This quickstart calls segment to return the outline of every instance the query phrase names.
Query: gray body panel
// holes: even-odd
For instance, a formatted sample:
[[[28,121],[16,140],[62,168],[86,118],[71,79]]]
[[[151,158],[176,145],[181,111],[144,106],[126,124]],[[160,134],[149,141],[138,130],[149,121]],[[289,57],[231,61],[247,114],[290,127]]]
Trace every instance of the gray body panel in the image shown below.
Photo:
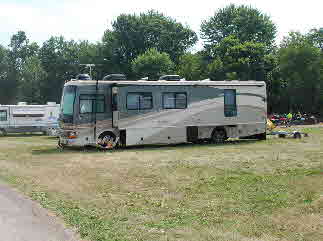
[[[62,124],[62,128],[68,130],[77,130],[79,138],[72,140],[68,140],[67,144],[74,145],[85,145],[97,143],[97,138],[103,133],[109,131],[119,136],[120,130],[126,132],[126,145],[169,143],[173,143],[188,142],[187,127],[197,127],[198,139],[209,139],[215,127],[223,127],[226,131],[228,137],[236,137],[249,136],[266,132],[266,117],[267,113],[266,102],[266,87],[264,82],[248,81],[221,81],[217,82],[213,81],[184,81],[172,82],[158,81],[154,82],[140,81],[124,81],[120,82],[106,81],[98,81],[98,94],[105,94],[106,108],[105,113],[95,114],[87,114],[83,116],[78,114],[79,106],[79,101],[75,101],[74,123],[69,125]],[[152,97],[153,108],[141,110],[129,110],[127,107],[127,95],[130,93],[151,93]],[[187,99],[187,108],[183,109],[163,109],[163,93],[170,93],[168,92],[186,93]],[[224,90],[232,89],[236,90],[236,97],[237,115],[233,117],[225,117],[224,112]],[[94,93],[96,81],[72,81],[65,84],[78,86],[76,98],[81,94],[88,93]],[[116,114],[112,119],[111,98],[111,90],[112,86],[118,87],[118,119],[116,122]],[[96,123],[96,134],[94,131],[95,121]],[[112,125],[113,119],[117,126]]]

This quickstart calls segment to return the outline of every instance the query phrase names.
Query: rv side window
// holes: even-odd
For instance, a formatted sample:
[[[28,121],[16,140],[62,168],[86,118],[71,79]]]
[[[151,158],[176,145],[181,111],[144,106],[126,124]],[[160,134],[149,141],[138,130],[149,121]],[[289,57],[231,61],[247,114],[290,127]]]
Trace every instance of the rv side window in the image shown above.
[[[225,89],[224,92],[224,116],[226,117],[230,117],[237,116],[237,112],[236,97],[236,90],[232,89]]]
[[[163,93],[163,108],[166,109],[183,109],[187,108],[187,97],[186,93]]]
[[[44,115],[42,114],[13,114],[13,117],[15,117],[27,118],[34,117],[32,118],[40,117],[44,117]]]
[[[0,121],[7,121],[7,110],[0,110]]]
[[[82,94],[84,95],[80,95],[80,112],[81,114],[92,113],[104,113],[105,109],[104,95],[96,95]]]
[[[130,110],[137,110],[152,109],[153,107],[152,97],[152,93],[148,93],[146,92],[144,93],[128,93],[127,98],[127,109]]]

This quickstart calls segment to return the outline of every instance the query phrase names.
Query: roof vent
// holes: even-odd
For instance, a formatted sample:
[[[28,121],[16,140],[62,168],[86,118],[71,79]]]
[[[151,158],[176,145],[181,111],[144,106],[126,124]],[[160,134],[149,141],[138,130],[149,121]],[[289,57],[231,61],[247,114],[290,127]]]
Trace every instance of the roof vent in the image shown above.
[[[18,102],[18,105],[27,105],[27,102]]]
[[[108,81],[115,81],[126,80],[126,76],[123,74],[111,74],[104,76],[103,80]]]
[[[164,75],[160,77],[159,80],[174,81],[180,81],[181,79],[182,78],[178,75]]]

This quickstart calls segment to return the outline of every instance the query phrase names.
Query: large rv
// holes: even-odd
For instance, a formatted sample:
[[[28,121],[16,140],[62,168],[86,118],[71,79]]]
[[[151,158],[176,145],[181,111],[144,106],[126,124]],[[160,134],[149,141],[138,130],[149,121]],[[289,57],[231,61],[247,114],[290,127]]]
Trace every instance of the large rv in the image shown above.
[[[189,142],[198,143],[204,141],[219,143],[223,142],[229,138],[250,137],[261,139],[266,139],[266,86],[264,82],[256,81],[133,81],[108,81],[76,80],[65,83],[62,97],[59,124],[61,129],[59,142],[59,146],[79,146],[96,145],[103,148],[113,148],[119,145],[123,146],[147,144],[160,144]]]
[[[25,102],[21,102],[16,105],[0,105],[0,136],[8,133],[41,132],[45,133],[49,135],[54,135],[58,129],[58,119],[59,115],[60,105],[53,102],[48,102],[47,105],[29,105]]]

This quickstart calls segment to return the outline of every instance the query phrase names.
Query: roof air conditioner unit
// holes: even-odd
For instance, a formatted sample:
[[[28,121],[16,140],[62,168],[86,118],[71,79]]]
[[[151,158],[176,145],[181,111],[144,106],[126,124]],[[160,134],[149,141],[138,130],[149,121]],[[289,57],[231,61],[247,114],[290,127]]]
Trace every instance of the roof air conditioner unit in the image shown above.
[[[103,79],[103,80],[108,81],[117,81],[126,80],[126,76],[123,74],[108,74],[110,75],[106,75]]]

